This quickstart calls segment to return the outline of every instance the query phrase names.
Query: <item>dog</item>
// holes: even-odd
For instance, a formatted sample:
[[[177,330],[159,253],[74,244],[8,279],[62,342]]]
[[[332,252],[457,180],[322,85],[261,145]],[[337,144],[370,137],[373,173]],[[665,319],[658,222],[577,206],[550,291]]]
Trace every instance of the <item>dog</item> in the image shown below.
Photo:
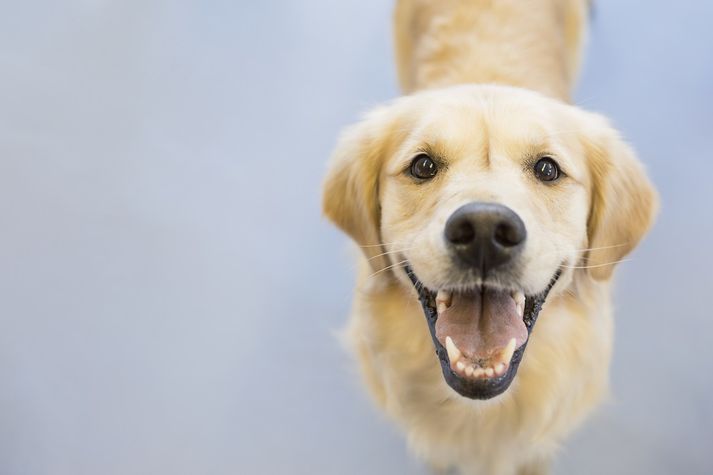
[[[610,288],[614,267],[632,250],[651,227],[659,205],[656,192],[632,150],[604,117],[569,104],[587,28],[587,0],[398,0],[394,17],[397,69],[404,95],[368,113],[362,121],[346,130],[338,141],[324,182],[323,214],[353,239],[361,251],[352,313],[346,333],[369,391],[378,405],[401,426],[413,451],[438,473],[505,475],[546,473],[560,443],[607,396],[613,325]]]

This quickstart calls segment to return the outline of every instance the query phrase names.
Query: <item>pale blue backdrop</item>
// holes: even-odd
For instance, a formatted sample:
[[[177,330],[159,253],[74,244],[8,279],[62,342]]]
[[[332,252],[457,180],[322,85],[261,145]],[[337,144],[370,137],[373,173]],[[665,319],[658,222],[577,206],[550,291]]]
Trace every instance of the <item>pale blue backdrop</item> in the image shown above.
[[[408,455],[402,437],[369,402],[333,333],[343,325],[349,306],[352,269],[345,238],[319,218],[319,189],[326,161],[338,131],[370,106],[397,95],[390,41],[390,2],[307,0],[300,1],[26,0],[1,2],[0,21],[0,473],[4,475],[222,474],[425,474],[425,469]],[[661,192],[663,206],[657,228],[618,274],[616,352],[613,365],[613,399],[562,448],[557,474],[713,474],[713,352],[711,342],[713,160],[713,5],[702,1],[663,2],[599,0],[576,102],[609,115],[640,152]]]

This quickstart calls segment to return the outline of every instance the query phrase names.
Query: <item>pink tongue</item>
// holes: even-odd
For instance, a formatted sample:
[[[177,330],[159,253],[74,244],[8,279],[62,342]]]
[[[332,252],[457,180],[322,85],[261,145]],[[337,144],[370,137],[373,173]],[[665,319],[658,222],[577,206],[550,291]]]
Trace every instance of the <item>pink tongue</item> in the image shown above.
[[[436,335],[439,341],[445,346],[445,337],[450,336],[458,348],[470,359],[486,359],[507,345],[512,338],[516,338],[516,348],[520,347],[528,338],[527,329],[522,318],[517,311],[515,302],[509,292],[487,289],[483,292],[474,292],[463,294],[453,294],[451,306],[439,315],[436,324]]]

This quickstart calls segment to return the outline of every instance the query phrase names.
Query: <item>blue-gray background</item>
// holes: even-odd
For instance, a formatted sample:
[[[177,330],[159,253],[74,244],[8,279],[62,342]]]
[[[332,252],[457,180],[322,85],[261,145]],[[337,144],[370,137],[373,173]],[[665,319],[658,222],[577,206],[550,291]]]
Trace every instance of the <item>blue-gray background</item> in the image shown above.
[[[408,454],[397,430],[371,405],[333,332],[343,326],[349,305],[353,266],[343,237],[319,218],[319,190],[325,162],[339,130],[370,106],[397,95],[390,40],[390,2],[337,1],[167,1],[90,0],[67,2],[3,2],[0,17],[0,473],[4,475],[43,474],[301,474],[426,473]],[[655,231],[619,272],[616,352],[613,367],[613,399],[562,448],[557,474],[712,474],[713,431],[711,322],[713,204],[713,128],[713,5],[699,1],[663,2],[599,0],[576,102],[609,115],[640,152],[661,192],[663,208]]]

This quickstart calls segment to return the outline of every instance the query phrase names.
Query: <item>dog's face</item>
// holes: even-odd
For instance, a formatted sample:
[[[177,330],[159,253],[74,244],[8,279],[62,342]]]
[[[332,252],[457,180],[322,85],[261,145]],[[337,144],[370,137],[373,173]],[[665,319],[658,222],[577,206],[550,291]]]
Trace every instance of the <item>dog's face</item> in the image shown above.
[[[405,97],[372,113],[366,120],[349,130],[338,146],[325,188],[324,213],[361,245],[378,278],[395,278],[416,290],[428,322],[447,384],[462,395],[473,398],[489,398],[506,391],[513,379],[539,311],[555,282],[557,293],[568,287],[576,273],[588,273],[588,278],[608,279],[615,263],[633,248],[650,225],[656,206],[656,196],[635,156],[601,117],[521,89],[492,86],[461,86]]]

